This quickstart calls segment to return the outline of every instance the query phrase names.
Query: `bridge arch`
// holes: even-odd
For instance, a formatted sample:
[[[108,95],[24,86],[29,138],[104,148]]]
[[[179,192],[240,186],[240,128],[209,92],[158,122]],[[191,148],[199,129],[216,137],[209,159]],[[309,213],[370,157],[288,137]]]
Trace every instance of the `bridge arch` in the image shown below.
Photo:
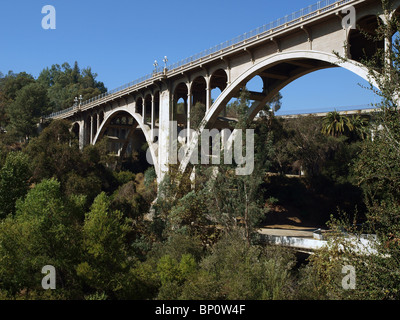
[[[151,128],[147,125],[143,123],[142,116],[130,109],[127,109],[126,106],[122,106],[115,109],[111,112],[107,114],[104,120],[101,124],[96,135],[93,140],[93,145],[97,143],[104,135],[106,130],[110,124],[112,120],[121,115],[132,117],[134,122],[131,126],[131,130],[136,128],[140,128],[144,136],[149,148],[150,153],[157,176],[160,177],[159,167],[158,162],[158,144],[153,142]]]
[[[207,93],[207,80],[202,76],[197,76],[192,82],[191,89],[192,101],[193,99],[192,105],[194,105],[197,103],[201,103],[205,105],[206,103],[207,97],[206,99]]]
[[[341,61],[334,54],[320,51],[304,50],[290,51],[277,53],[251,66],[230,83],[207,111],[201,125],[198,129],[199,135],[206,128],[213,124],[227,103],[239,90],[245,86],[248,81],[257,75],[262,75],[268,77],[266,91],[263,97],[253,103],[249,111],[249,116],[252,120],[265,105],[269,101],[281,90],[290,83],[299,78],[314,71],[334,67],[341,67],[359,76],[365,80],[371,82],[376,88],[376,83],[369,77],[367,69],[358,62],[351,60],[345,62]],[[183,173],[188,165],[196,144],[196,135],[191,140],[188,150],[180,164],[180,169]],[[293,71],[288,74],[279,71],[279,67],[283,64],[292,64],[299,67],[296,72]]]
[[[80,126],[78,122],[75,122],[72,124],[71,131],[78,140],[79,140],[80,132]]]
[[[226,87],[228,82],[228,76],[225,70],[221,68],[216,70],[215,70],[212,74],[210,78],[210,88],[213,89],[217,88],[220,89],[221,93]]]
[[[374,37],[377,35],[376,31],[379,27],[379,22],[382,23],[384,22],[375,14],[365,14],[364,16],[358,17],[356,29],[351,29],[348,35],[347,44],[348,42],[348,55],[350,59],[361,62],[360,61],[365,58],[372,58],[378,49],[384,49],[384,41],[375,41],[368,37]],[[368,36],[365,35],[367,32]],[[363,32],[359,31],[362,30]]]

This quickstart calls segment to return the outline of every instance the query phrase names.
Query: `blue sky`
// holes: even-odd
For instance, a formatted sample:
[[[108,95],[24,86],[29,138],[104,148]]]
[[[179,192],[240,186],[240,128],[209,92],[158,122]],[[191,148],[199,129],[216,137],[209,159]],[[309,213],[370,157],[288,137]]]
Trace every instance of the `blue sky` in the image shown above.
[[[103,81],[108,89],[113,89],[151,72],[156,58],[161,65],[163,57],[167,56],[170,64],[291,13],[316,2],[316,0],[249,0],[245,1],[231,0],[216,0],[190,1],[179,0],[159,1],[112,0],[114,1],[92,0],[0,0],[0,71],[6,73],[10,70],[17,72],[25,71],[37,77],[42,69],[57,64],[78,62],[81,68],[89,66],[98,74],[98,80]],[[365,84],[362,79],[340,68],[316,72],[297,80],[282,90],[284,110],[300,110],[369,104],[374,102],[374,97],[368,90],[361,88],[358,84]],[[41,26],[43,15],[41,11],[44,5],[53,5],[56,10],[56,30],[44,30]]]

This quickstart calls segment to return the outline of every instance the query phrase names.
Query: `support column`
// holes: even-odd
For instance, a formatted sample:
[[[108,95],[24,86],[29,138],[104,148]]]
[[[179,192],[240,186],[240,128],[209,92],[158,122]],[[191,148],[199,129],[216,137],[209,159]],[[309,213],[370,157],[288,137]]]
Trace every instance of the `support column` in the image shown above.
[[[145,123],[146,111],[146,107],[145,98],[143,98],[142,101],[142,121],[143,125]]]
[[[379,15],[379,17],[383,22],[385,25],[385,30],[386,32],[384,40],[385,60],[386,62],[385,71],[388,76],[390,76],[391,71],[392,67],[392,35],[393,33],[391,27],[391,22],[393,15],[396,11],[392,11],[385,10],[384,14]]]
[[[207,84],[206,93],[206,110],[208,111],[210,109],[211,105],[211,90],[209,84]]]
[[[96,134],[99,130],[100,126],[100,113],[97,113],[97,123]]]
[[[90,144],[94,143],[93,142],[93,115],[91,115],[90,118]]]
[[[85,122],[84,120],[79,122],[79,148],[82,150],[85,144]]]
[[[209,75],[208,74],[205,78],[206,82],[206,112],[210,109],[211,105],[211,88],[210,84],[211,80],[211,76]]]
[[[151,141],[154,142],[154,134],[155,118],[155,110],[154,99],[154,95],[152,95],[151,98]]]
[[[159,128],[158,150],[159,170],[158,182],[160,183],[168,171],[171,157],[171,143],[173,138],[171,134],[172,130],[172,102],[171,100],[172,96],[169,90],[167,89],[160,92]]]
[[[191,119],[190,121],[191,113],[192,99],[192,95],[189,91],[187,98],[187,142],[189,142],[191,137],[190,132],[191,134]]]

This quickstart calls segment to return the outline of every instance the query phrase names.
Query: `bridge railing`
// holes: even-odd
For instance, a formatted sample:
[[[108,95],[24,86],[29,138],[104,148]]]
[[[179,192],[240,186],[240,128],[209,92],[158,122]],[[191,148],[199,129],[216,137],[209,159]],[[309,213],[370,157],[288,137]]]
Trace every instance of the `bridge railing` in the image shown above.
[[[318,15],[332,9],[338,5],[342,5],[353,0],[322,0],[317,3],[304,8],[282,18],[276,20],[257,28],[210,48],[174,63],[167,66],[166,69],[170,72],[183,67],[192,63],[199,62],[200,59],[222,53],[226,50],[233,49],[242,45],[247,42],[267,34],[272,34],[285,28]],[[133,81],[114,89],[85,101],[80,106],[84,106],[98,100],[151,79],[155,74],[162,73],[165,69],[161,67],[157,67],[153,72]],[[53,113],[47,117],[50,118],[69,112],[75,108],[76,106]]]

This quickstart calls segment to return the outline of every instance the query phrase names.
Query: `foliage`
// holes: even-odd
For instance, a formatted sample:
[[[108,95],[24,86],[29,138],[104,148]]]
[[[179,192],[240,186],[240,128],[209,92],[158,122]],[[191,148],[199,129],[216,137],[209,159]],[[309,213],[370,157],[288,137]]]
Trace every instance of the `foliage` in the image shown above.
[[[0,170],[0,217],[3,218],[9,214],[15,214],[15,206],[16,200],[24,196],[28,192],[30,176],[31,178],[29,163],[29,157],[21,152],[9,152],[4,165]]]
[[[32,140],[24,151],[31,157],[31,165],[33,173],[33,181],[38,182],[44,179],[48,179],[53,177],[60,181],[62,189],[67,195],[78,194],[87,196],[87,202],[91,203],[96,196],[102,191],[107,191],[116,186],[117,182],[110,170],[106,168],[105,141],[99,143],[94,146],[90,145],[80,150],[76,139],[70,131],[70,122],[63,120],[59,120],[50,122],[48,127],[44,129],[40,136]]]
[[[7,128],[18,137],[28,140],[32,136],[36,135],[37,131],[37,125],[41,116],[49,113],[50,109],[50,103],[47,94],[46,89],[38,83],[32,83],[25,86],[16,93],[15,100],[6,108],[10,121]]]
[[[29,191],[25,199],[17,201],[15,217],[10,216],[1,222],[0,269],[0,280],[3,288],[14,294],[25,289],[31,289],[36,290],[40,288],[42,275],[40,271],[44,265],[53,265],[57,271],[57,286],[61,289],[69,288],[69,295],[74,295],[77,283],[73,275],[74,266],[79,260],[81,255],[80,248],[80,235],[78,222],[83,213],[83,199],[79,198],[68,199],[62,196],[59,182],[55,180],[45,180]]]
[[[220,299],[232,300],[281,299],[287,299],[291,297],[291,284],[292,276],[289,271],[292,267],[294,261],[293,256],[285,252],[271,248],[263,248],[256,246],[248,246],[243,234],[234,232],[230,235],[224,236],[214,247],[211,254],[202,260],[199,266],[199,271],[185,283],[182,291],[181,298],[186,299]]]
[[[107,197],[105,193],[100,193],[94,201],[89,212],[85,216],[85,221],[83,227],[83,248],[85,252],[84,262],[81,262],[77,267],[77,274],[85,280],[85,282],[97,291],[103,291],[109,296],[114,296],[124,289],[125,278],[129,275],[129,268],[132,263],[129,258],[129,248],[126,243],[125,239],[131,228],[130,221],[123,218],[123,214],[119,211],[111,210],[111,200]]]
[[[74,103],[74,98],[82,95],[83,101],[91,98],[107,91],[103,83],[96,80],[97,74],[92,72],[90,66],[82,70],[81,71],[76,61],[73,68],[67,63],[63,63],[62,65],[55,64],[48,68],[43,69],[38,78],[37,82],[43,85],[47,90],[49,98],[53,106],[53,111],[57,111],[71,107]]]
[[[325,134],[330,135],[337,136],[342,134],[347,131],[351,131],[354,129],[353,125],[348,117],[335,110],[336,111],[329,112],[323,119],[322,128],[321,132]]]

